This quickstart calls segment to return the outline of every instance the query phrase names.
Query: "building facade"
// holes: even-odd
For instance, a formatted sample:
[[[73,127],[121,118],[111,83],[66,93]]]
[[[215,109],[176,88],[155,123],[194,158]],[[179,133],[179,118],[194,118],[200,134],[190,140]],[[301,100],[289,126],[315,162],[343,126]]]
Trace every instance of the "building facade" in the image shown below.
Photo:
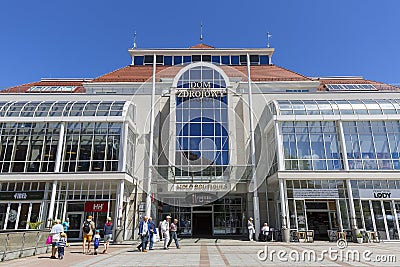
[[[253,216],[257,230],[264,221],[276,229],[313,230],[317,239],[328,239],[328,230],[345,230],[364,229],[378,232],[383,240],[398,240],[400,217],[400,120],[400,91],[398,87],[355,77],[308,77],[272,64],[273,49],[219,49],[203,44],[186,49],[129,49],[132,64],[94,79],[47,79],[3,90],[0,105],[1,144],[0,151],[0,229],[28,229],[29,222],[44,221],[48,226],[54,218],[71,219],[71,238],[81,238],[80,227],[86,215],[92,214],[100,228],[109,215],[116,223],[117,240],[133,239],[139,219],[146,214],[158,220],[168,215],[178,218],[181,236],[239,236],[247,234],[247,219]]]

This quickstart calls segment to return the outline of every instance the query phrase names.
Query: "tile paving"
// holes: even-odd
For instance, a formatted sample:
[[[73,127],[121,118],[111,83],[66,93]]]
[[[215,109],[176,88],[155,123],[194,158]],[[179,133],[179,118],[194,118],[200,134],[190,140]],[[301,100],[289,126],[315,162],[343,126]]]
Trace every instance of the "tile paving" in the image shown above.
[[[35,266],[45,267],[50,266],[71,266],[76,267],[91,266],[95,267],[100,266],[112,267],[117,266],[215,266],[383,266],[400,266],[400,243],[359,244],[349,243],[348,247],[342,251],[337,248],[335,243],[321,241],[313,243],[283,243],[277,242],[267,243],[221,239],[182,239],[180,249],[172,247],[168,250],[162,250],[162,243],[157,243],[154,250],[143,253],[136,250],[134,243],[130,242],[112,246],[109,254],[89,255],[82,255],[80,244],[74,244],[66,250],[65,260],[53,260],[49,258],[49,254],[34,256],[0,263],[1,266],[22,266],[26,267]],[[305,250],[314,251],[317,256],[326,251],[324,261],[302,261],[292,260],[300,257]],[[393,255],[397,258],[395,262],[374,262],[373,260],[382,255]],[[273,259],[260,260],[257,255],[260,250],[267,251],[268,256],[272,255]],[[347,253],[350,251],[361,251],[361,261],[352,261],[353,255]],[[330,258],[328,252],[336,249],[343,259]],[[367,261],[362,258],[363,253],[367,250],[371,251],[371,261]],[[278,253],[283,259],[279,260]],[[261,256],[266,255],[262,252]]]

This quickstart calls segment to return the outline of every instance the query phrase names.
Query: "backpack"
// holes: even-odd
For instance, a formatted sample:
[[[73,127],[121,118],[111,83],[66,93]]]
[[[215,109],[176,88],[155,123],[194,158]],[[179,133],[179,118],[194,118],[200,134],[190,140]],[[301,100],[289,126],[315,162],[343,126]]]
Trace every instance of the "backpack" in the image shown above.
[[[87,234],[90,232],[91,228],[90,222],[86,221],[85,221],[83,225],[83,232]]]
[[[100,242],[99,238],[95,238],[94,243],[94,247],[97,248],[99,247]]]

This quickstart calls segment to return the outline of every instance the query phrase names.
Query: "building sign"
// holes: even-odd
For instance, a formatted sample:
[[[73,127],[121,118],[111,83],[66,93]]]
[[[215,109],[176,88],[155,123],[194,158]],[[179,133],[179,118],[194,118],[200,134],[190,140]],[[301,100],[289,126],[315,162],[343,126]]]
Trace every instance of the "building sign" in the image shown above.
[[[310,199],[335,199],[339,198],[338,190],[336,189],[293,189],[293,198]]]
[[[108,210],[108,202],[106,201],[99,201],[95,202],[85,202],[84,211],[87,212],[107,212]]]
[[[44,192],[42,191],[31,191],[17,192],[13,191],[15,192],[1,192],[0,195],[0,200],[5,200],[9,201],[16,200],[42,200],[44,196]]]
[[[208,193],[192,193],[194,194],[190,194],[185,198],[186,204],[187,205],[202,205],[210,203],[218,199],[218,197],[219,196]]]
[[[146,202],[141,202],[138,208],[139,211],[145,211],[146,207]]]
[[[229,191],[232,189],[231,184],[225,183],[209,183],[205,184],[197,183],[189,183],[187,184],[173,184],[172,191],[179,192],[194,192],[192,191],[199,192],[216,192]]]
[[[400,190],[398,189],[359,189],[359,197],[365,199],[400,199]]]
[[[189,84],[189,88],[187,89],[179,89],[176,91],[177,97],[201,98],[205,98],[203,97],[209,98],[220,97],[224,96],[225,93],[226,95],[226,89],[211,89],[211,82],[190,82]]]

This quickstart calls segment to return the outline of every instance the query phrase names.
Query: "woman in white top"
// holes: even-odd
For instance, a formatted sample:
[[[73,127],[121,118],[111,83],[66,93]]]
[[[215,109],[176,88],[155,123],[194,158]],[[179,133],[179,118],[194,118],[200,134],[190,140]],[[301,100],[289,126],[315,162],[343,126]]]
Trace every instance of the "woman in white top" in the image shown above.
[[[263,240],[266,241],[267,241],[267,237],[269,233],[270,229],[267,223],[264,223],[264,224],[261,230]]]
[[[249,240],[252,241],[253,241],[253,235],[255,234],[255,230],[253,222],[253,218],[251,216],[248,221],[247,228],[248,226]]]
[[[56,224],[52,227],[51,231],[52,239],[52,254],[51,258],[53,259],[57,258],[55,256],[57,249],[56,244],[57,246],[57,243],[60,239],[60,234],[64,232],[64,228],[61,224],[61,220],[57,219],[55,220]]]

